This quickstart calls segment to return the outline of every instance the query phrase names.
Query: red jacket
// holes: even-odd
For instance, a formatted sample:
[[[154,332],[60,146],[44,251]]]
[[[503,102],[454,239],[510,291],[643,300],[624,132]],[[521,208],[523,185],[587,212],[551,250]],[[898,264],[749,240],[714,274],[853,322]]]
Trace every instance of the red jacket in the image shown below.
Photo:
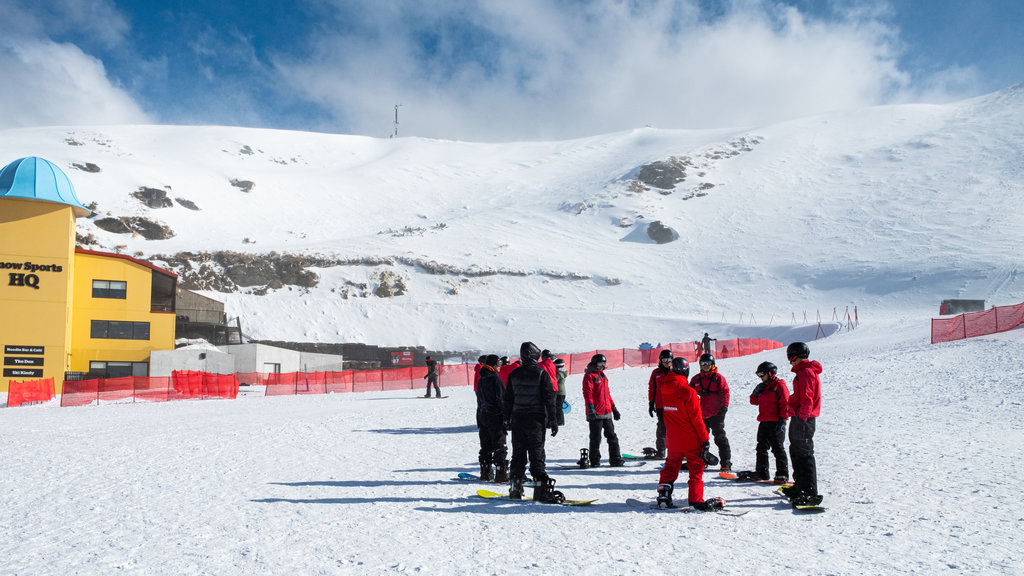
[[[757,397],[751,394],[750,403],[759,407],[757,422],[776,422],[789,418],[789,408],[788,404],[790,396],[785,380],[773,376],[765,382],[766,386]]]
[[[655,409],[662,409],[664,405],[662,396],[661,387],[663,381],[666,374],[672,371],[659,366],[652,371],[649,381],[648,388],[648,401],[655,401]]]
[[[547,372],[551,378],[555,392],[557,392],[558,387],[557,384],[557,371],[554,365],[554,361],[549,358],[540,361],[538,364],[541,368]]]
[[[477,363],[474,370],[473,390],[476,391],[481,376],[480,373],[484,365]]]
[[[823,370],[822,365],[817,361],[804,360],[791,369],[796,375],[793,381],[793,392],[789,399],[790,414],[804,420],[819,416],[821,403],[820,374]]]
[[[582,387],[585,405],[588,409],[591,404],[595,407],[595,411],[599,419],[605,419],[610,418],[613,411],[614,403],[611,397],[607,378],[602,371],[592,370],[588,369],[583,379]]]
[[[507,387],[508,382],[508,378],[512,371],[513,371],[521,365],[520,361],[516,360],[507,365],[499,367],[498,372],[499,376],[503,382]]]
[[[666,431],[666,448],[670,451],[680,451],[691,454],[700,451],[701,445],[709,439],[707,428],[704,424],[700,405],[696,391],[689,386],[685,377],[670,371],[664,375],[660,388],[664,404],[664,419]]]
[[[700,399],[700,404],[704,420],[717,415],[722,408],[728,408],[730,401],[730,391],[726,379],[717,371],[717,367],[712,367],[711,371],[707,374],[700,372],[691,379],[690,384],[697,392]]]

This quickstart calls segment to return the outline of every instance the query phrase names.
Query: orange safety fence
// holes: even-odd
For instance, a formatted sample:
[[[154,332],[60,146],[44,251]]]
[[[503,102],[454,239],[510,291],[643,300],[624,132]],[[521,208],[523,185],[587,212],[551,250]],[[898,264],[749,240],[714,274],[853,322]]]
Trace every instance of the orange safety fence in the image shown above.
[[[99,401],[163,401],[202,398],[237,398],[240,386],[256,385],[265,387],[265,395],[272,396],[426,389],[426,366],[374,370],[314,372],[213,374],[193,371],[174,371],[171,377],[128,377],[65,382],[60,406],[80,406]],[[606,370],[630,367],[656,366],[661,349],[671,349],[673,354],[694,362],[699,358],[692,342],[667,344],[654,349],[610,349],[560,355],[569,374],[583,373],[592,356],[599,353],[606,357]],[[738,357],[781,348],[783,343],[765,339],[732,339],[716,341],[716,355],[720,358]],[[470,386],[473,380],[475,366],[470,364],[438,365],[440,386]]]
[[[946,342],[1007,331],[1024,324],[1024,303],[1015,305],[994,307],[988,310],[966,313],[950,318],[932,319],[931,328],[931,343]]]
[[[54,381],[53,377],[42,380],[27,381],[21,382],[15,381],[11,381],[9,387],[7,405],[9,407],[15,407],[23,405],[49,401],[55,396]]]

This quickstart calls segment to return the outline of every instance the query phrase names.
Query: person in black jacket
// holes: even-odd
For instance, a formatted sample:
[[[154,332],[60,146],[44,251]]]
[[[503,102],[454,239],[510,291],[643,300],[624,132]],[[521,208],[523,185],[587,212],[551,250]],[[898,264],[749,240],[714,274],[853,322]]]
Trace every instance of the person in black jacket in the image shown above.
[[[504,396],[504,418],[511,431],[513,452],[510,469],[510,499],[522,499],[527,456],[530,461],[530,471],[534,481],[534,500],[547,501],[554,495],[553,487],[554,481],[547,476],[545,466],[545,430],[550,427],[552,437],[557,434],[558,426],[554,417],[554,386],[548,373],[538,366],[541,350],[531,342],[523,342],[520,351],[521,365],[509,374]]]
[[[479,373],[480,377],[476,390],[480,445],[479,460],[481,468],[481,480],[505,483],[509,481],[508,470],[506,432],[503,413],[504,407],[503,399],[505,387],[497,372],[499,360],[498,355],[489,355],[484,360]]]
[[[437,361],[432,359],[431,356],[427,356],[425,361],[427,368],[427,373],[424,377],[427,381],[425,397],[430,398],[431,396],[431,385],[436,392],[436,397],[441,399],[441,393],[438,382],[439,376],[437,365]]]

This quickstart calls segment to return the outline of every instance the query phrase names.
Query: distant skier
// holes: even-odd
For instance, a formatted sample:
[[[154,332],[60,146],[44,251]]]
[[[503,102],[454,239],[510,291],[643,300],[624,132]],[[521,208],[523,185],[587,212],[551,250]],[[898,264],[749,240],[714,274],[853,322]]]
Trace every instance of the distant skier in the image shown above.
[[[785,380],[778,378],[776,365],[767,361],[761,363],[756,370],[756,375],[761,381],[754,389],[749,400],[752,405],[759,406],[757,419],[759,423],[756,439],[756,459],[754,478],[760,480],[769,480],[769,448],[775,458],[775,467],[776,473],[773,480],[778,483],[786,483],[789,478],[789,465],[784,445],[787,419],[789,412],[789,393]]]
[[[604,373],[606,358],[601,354],[595,354],[587,366],[582,386],[590,432],[589,445],[589,463],[581,459],[579,463],[581,467],[600,467],[600,448],[602,431],[607,441],[609,453],[609,465],[615,467],[621,466],[625,463],[621,455],[620,448],[613,421],[620,419],[620,414],[611,396],[607,378]]]
[[[431,385],[436,392],[436,397],[441,399],[441,393],[438,382],[439,375],[437,365],[437,361],[432,359],[428,354],[425,361],[427,368],[427,373],[424,377],[427,381],[425,397],[430,398],[431,396]]]
[[[701,341],[703,353],[708,354],[713,354],[716,352],[712,349],[711,342],[718,340],[714,338],[710,338],[709,334],[706,331]]]
[[[703,421],[698,397],[694,389],[688,385],[689,365],[684,358],[678,357],[671,360],[672,369],[661,380],[661,390],[666,430],[667,459],[660,473],[657,500],[659,506],[675,507],[672,498],[674,483],[678,477],[684,458],[687,462],[688,480],[688,502],[691,507],[701,510],[721,509],[725,503],[719,498],[704,500],[703,487],[704,457],[713,462],[714,458],[709,451],[708,431]]]
[[[530,461],[530,471],[534,481],[533,499],[547,502],[553,491],[554,480],[546,475],[545,430],[550,427],[552,438],[557,434],[558,426],[552,414],[554,391],[550,376],[538,366],[541,350],[531,342],[523,342],[520,349],[521,365],[509,374],[505,391],[503,413],[505,421],[511,429],[513,452],[510,469],[510,499],[522,499],[527,456]]]
[[[727,471],[732,469],[731,450],[724,426],[725,418],[730,400],[730,391],[726,379],[717,369],[714,356],[706,352],[699,358],[700,372],[692,378],[690,384],[697,392],[700,397],[700,404],[705,425],[713,434],[715,443],[719,451],[720,465],[720,470]]]
[[[813,438],[821,406],[821,386],[820,375],[824,369],[818,361],[809,361],[809,347],[804,342],[794,342],[787,347],[787,356],[795,376],[793,382],[793,392],[789,400],[789,406],[792,417],[789,429],[790,453],[792,459],[794,486],[783,488],[783,492],[794,505],[819,505],[823,499],[818,493]]]
[[[497,367],[499,360],[497,355],[488,355],[481,365],[479,384],[476,391],[480,446],[479,461],[481,468],[481,479],[485,481],[508,482],[508,471],[506,431],[504,425],[504,404],[503,399],[505,386],[497,375]]]
[[[648,408],[649,416],[657,417],[655,449],[657,458],[661,459],[666,457],[666,430],[664,420],[663,404],[661,384],[666,374],[671,371],[673,355],[671,350],[666,349],[659,352],[659,365],[651,373],[648,385]]]

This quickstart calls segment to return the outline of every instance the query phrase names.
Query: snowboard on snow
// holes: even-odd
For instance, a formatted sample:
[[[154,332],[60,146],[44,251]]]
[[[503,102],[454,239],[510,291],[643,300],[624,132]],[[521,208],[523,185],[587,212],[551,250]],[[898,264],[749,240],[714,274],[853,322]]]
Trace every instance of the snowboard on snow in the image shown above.
[[[729,472],[724,471],[719,472],[718,476],[725,479],[740,482],[744,482],[775,485],[780,486],[791,486],[793,482],[777,482],[773,480],[765,480],[754,478],[754,471],[749,471]]]
[[[660,507],[656,501],[643,501],[631,498],[626,500],[626,504],[631,507],[646,511],[655,512],[678,512],[685,513],[706,512],[687,506],[678,506],[671,508]],[[750,512],[749,510],[736,510],[727,508],[723,508],[718,510],[708,511],[716,514],[735,517],[742,516]]]
[[[613,467],[606,463],[602,463],[601,465],[596,467],[590,466],[583,468],[576,464],[560,466],[553,468],[559,470],[600,470],[626,468],[636,468],[646,464],[646,462],[626,458],[623,456],[626,461],[622,466]]]
[[[827,509],[819,504],[817,505],[797,505],[790,502],[796,512],[805,513],[821,513],[826,511]],[[775,491],[781,496],[788,499],[782,491],[784,487],[780,487]]]
[[[483,489],[481,489],[476,492],[478,496],[488,499],[501,500],[518,503],[533,502],[533,498],[525,496],[520,500],[512,500],[507,493],[503,494]],[[566,499],[560,502],[541,502],[541,504],[553,504],[565,506],[585,506],[597,501],[597,499],[587,500],[574,500]]]
[[[474,474],[470,473],[463,472],[458,474],[458,480],[477,481],[482,481],[479,475]],[[524,486],[533,486],[533,479],[528,479],[524,481]],[[506,483],[501,483],[491,482],[489,483],[502,484],[508,484]]]

